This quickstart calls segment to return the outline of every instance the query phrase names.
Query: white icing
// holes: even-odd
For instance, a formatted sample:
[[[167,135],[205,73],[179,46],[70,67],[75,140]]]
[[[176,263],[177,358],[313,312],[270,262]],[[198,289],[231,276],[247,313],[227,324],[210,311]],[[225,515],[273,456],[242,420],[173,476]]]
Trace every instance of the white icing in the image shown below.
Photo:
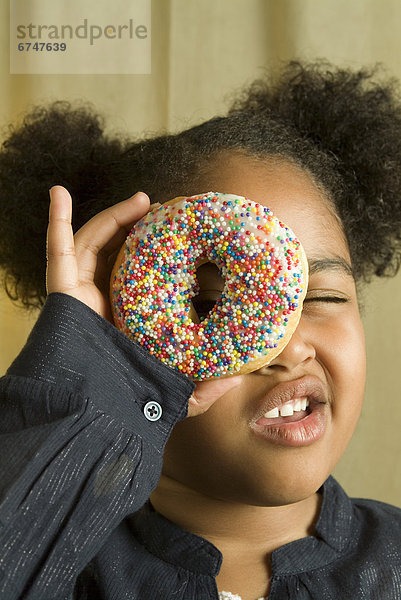
[[[306,274],[302,272],[302,248],[293,233],[265,207],[239,196],[210,192],[202,195],[184,199],[172,205],[164,205],[154,212],[148,214],[136,225],[127,240],[123,263],[118,270],[113,283],[113,308],[116,324],[129,337],[142,344],[158,358],[170,366],[196,379],[233,374],[239,371],[244,365],[272,352],[285,335],[290,323],[299,318],[298,304],[302,304]],[[225,281],[221,304],[216,306],[201,324],[194,323],[189,316],[190,300],[197,294],[196,265],[200,259],[216,262]],[[165,338],[164,347],[160,346],[161,331]]]

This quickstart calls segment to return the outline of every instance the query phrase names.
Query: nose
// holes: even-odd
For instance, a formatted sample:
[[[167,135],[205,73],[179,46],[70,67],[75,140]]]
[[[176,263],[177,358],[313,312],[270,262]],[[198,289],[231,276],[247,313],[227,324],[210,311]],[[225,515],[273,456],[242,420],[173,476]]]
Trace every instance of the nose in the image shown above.
[[[262,374],[274,368],[278,369],[293,370],[302,364],[315,358],[316,354],[315,346],[307,339],[306,332],[300,323],[290,339],[288,343],[278,356],[272,360],[269,364],[259,370]]]

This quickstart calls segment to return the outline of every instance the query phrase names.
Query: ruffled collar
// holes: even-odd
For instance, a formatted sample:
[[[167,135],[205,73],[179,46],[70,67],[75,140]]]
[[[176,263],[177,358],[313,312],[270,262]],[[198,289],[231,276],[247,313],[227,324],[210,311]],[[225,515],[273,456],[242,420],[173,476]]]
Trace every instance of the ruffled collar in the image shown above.
[[[323,494],[323,499],[320,514],[315,527],[315,535],[296,540],[282,546],[274,551],[271,558],[272,568],[272,576],[289,575],[298,573],[327,565],[344,553],[350,541],[352,518],[352,503],[336,480],[330,476],[319,491]],[[128,517],[129,526],[134,530],[136,539],[152,554],[166,562],[196,573],[216,577],[221,567],[222,555],[216,547],[206,540],[183,529],[156,512],[148,501],[142,509]]]

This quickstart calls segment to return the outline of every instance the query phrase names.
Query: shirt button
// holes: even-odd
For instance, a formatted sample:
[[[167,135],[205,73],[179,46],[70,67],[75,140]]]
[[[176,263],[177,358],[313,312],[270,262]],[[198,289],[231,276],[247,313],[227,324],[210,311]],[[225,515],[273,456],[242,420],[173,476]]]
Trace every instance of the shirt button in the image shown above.
[[[157,402],[153,401],[150,401],[145,405],[143,410],[144,412],[145,417],[150,421],[156,421],[160,419],[162,415],[162,409],[161,405]]]

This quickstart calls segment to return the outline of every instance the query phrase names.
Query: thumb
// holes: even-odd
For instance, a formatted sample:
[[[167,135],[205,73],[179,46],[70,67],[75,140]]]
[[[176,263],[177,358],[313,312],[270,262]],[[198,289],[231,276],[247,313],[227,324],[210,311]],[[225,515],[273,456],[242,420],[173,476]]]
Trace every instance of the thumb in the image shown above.
[[[235,376],[221,379],[215,379],[208,381],[201,382],[197,384],[193,393],[189,400],[188,417],[196,416],[203,413],[217,400],[229,391],[241,384],[243,380],[242,376]]]

